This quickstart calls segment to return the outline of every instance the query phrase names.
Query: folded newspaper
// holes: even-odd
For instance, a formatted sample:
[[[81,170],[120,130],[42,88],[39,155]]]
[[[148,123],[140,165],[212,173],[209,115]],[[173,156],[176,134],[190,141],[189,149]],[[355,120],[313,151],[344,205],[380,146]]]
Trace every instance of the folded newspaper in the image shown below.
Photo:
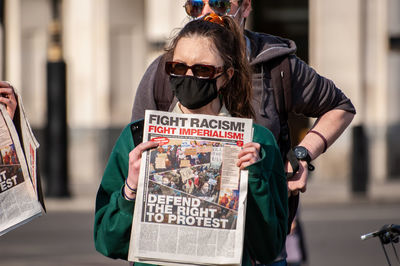
[[[18,107],[15,116],[16,125],[11,119],[4,105],[0,103],[0,236],[15,228],[43,214],[45,210],[40,183],[40,179],[37,173],[37,150],[39,145],[34,136],[25,115],[21,98],[17,93]]]
[[[134,214],[128,260],[163,265],[240,265],[243,251],[246,197],[247,193],[247,171],[240,171],[236,165],[238,153],[243,145],[252,140],[252,120],[218,116],[178,114],[156,111],[146,111],[143,141],[157,141],[160,145],[155,149],[148,151],[143,154]]]

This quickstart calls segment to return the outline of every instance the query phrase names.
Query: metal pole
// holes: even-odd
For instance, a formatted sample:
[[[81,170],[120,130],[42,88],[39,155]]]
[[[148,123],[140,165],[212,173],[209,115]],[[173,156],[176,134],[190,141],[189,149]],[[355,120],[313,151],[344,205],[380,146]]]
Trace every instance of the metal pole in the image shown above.
[[[5,63],[5,39],[4,14],[4,0],[0,0],[0,80],[4,80],[5,74],[5,67],[4,69]]]
[[[369,151],[368,138],[366,132],[364,123],[365,123],[366,112],[365,108],[366,104],[367,84],[367,62],[366,64],[367,52],[366,44],[367,42],[367,17],[368,13],[367,6],[367,1],[361,1],[360,6],[360,30],[361,34],[360,41],[360,65],[361,93],[361,104],[358,111],[361,123],[357,126],[353,127],[353,140],[352,161],[351,190],[353,194],[357,194],[359,196],[366,196],[369,178]]]
[[[351,190],[352,192],[358,195],[365,195],[367,190],[368,178],[368,170],[369,166],[368,159],[368,143],[364,128],[362,125],[353,127],[353,140],[352,163],[352,167]]]

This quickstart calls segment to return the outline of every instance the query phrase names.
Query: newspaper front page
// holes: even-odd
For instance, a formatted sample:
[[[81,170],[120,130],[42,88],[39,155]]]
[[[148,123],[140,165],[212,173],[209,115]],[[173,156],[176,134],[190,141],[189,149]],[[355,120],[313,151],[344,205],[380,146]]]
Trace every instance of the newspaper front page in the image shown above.
[[[41,186],[41,182],[39,174],[39,170],[37,166],[38,164],[38,152],[39,144],[34,135],[28,120],[26,116],[22,101],[22,99],[19,94],[17,94],[18,100],[19,114],[19,118],[20,122],[19,125],[20,129],[20,133],[22,140],[22,148],[24,152],[25,157],[29,172],[29,174],[33,187],[38,199],[42,205],[42,206],[45,211],[45,206]]]
[[[19,136],[13,122],[8,114],[4,105],[0,104],[0,236],[40,215],[44,212],[42,205],[38,200],[38,193],[36,187],[37,183],[36,178],[36,152],[38,144],[32,133],[29,125],[26,119],[21,107],[19,107],[21,128],[23,136],[21,138],[30,152],[26,158]],[[19,106],[23,105],[19,98]],[[26,159],[29,159],[29,165]]]
[[[143,141],[153,140],[161,143],[157,148],[143,153],[134,214],[128,260],[163,265],[241,265],[243,248],[245,208],[247,192],[247,171],[240,171],[236,164],[238,154],[243,144],[252,141],[252,120],[218,116],[179,114],[147,110],[145,116]]]

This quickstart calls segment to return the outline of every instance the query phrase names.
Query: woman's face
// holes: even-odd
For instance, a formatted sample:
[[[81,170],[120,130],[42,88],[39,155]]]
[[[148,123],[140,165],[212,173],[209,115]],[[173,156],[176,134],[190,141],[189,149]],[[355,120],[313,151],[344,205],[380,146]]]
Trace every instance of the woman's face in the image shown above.
[[[194,36],[192,37],[185,37],[180,39],[177,44],[174,51],[173,61],[177,62],[184,63],[189,66],[200,64],[211,65],[217,68],[223,66],[223,61],[221,57],[218,53],[212,42],[209,38],[198,36]],[[226,83],[226,79],[225,75],[224,75],[217,79],[217,91]],[[193,73],[191,69],[188,69],[186,75],[193,76]],[[216,73],[214,78],[220,75],[222,73]]]

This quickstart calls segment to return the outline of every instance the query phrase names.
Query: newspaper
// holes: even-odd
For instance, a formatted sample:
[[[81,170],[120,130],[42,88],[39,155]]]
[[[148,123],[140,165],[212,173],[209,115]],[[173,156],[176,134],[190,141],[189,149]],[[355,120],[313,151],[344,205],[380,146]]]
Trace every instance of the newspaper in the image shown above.
[[[243,144],[252,141],[252,120],[218,116],[179,114],[146,110],[143,141],[153,140],[160,143],[158,148],[145,152],[142,157],[140,174],[132,228],[128,260],[163,265],[240,265],[243,250],[246,196],[247,196],[247,171],[240,171],[236,164],[238,154]]]
[[[45,206],[43,197],[42,193],[41,182],[39,174],[38,163],[38,150],[39,146],[40,146],[33,133],[30,125],[26,116],[22,101],[22,99],[19,94],[17,94],[18,100],[18,107],[19,122],[17,126],[17,130],[19,134],[22,139],[22,146],[24,153],[30,176],[33,187],[38,199],[42,205],[42,206],[45,211]]]
[[[40,183],[38,179],[36,166],[37,164],[37,150],[39,146],[26,119],[22,104],[22,99],[16,94],[18,101],[18,109],[15,115],[19,125],[14,125],[4,105],[0,103],[0,236],[44,213],[44,203],[39,200],[43,198],[41,194]],[[20,136],[18,133],[17,128],[20,130]]]

